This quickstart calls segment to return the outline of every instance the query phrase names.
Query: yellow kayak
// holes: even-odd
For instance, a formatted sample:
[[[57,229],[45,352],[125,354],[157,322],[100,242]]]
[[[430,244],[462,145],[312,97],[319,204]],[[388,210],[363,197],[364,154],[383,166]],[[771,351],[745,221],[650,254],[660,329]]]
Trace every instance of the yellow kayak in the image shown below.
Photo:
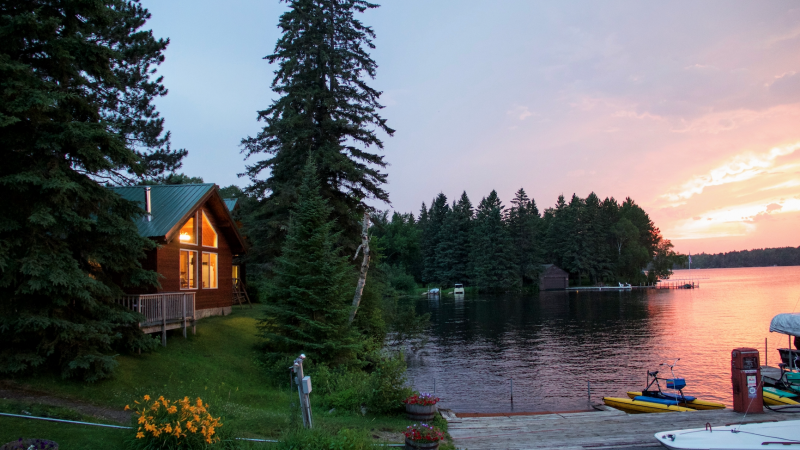
[[[793,395],[790,393],[784,393],[790,396],[786,396],[781,395],[782,391],[776,390],[772,390],[775,392],[770,392],[765,388],[762,393],[763,393],[763,402],[768,405],[772,406],[791,405],[800,405],[800,402],[788,397]]]
[[[681,412],[696,411],[693,409],[674,405],[670,405],[633,399],[623,398],[603,397],[603,400],[606,405],[625,411],[648,413],[677,412]]]
[[[692,397],[688,397],[693,400],[686,402],[679,402],[677,406],[699,410],[725,409],[726,407],[724,404],[716,402],[706,401],[700,400]],[[632,399],[643,394],[640,392],[627,392],[627,395]]]

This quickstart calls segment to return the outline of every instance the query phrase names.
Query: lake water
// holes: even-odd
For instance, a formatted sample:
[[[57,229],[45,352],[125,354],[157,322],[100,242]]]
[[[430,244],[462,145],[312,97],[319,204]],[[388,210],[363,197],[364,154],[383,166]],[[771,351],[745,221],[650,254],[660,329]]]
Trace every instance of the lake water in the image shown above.
[[[787,267],[713,269],[676,271],[672,278],[702,278],[699,289],[659,290],[636,290],[625,292],[543,292],[536,296],[473,296],[459,301],[448,295],[438,300],[420,299],[418,312],[431,312],[430,343],[418,355],[409,355],[409,379],[418,391],[436,392],[444,406],[459,412],[567,411],[588,409],[587,382],[591,382],[591,401],[600,403],[603,396],[626,397],[625,391],[643,389],[647,370],[657,370],[660,363],[680,357],[675,375],[687,378],[686,394],[732,405],[730,378],[730,351],[737,347],[753,347],[760,350],[763,364],[766,337],[769,345],[768,364],[775,365],[780,361],[776,348],[788,346],[787,336],[768,332],[771,318],[778,313],[800,311],[800,266]],[[510,385],[513,377],[513,403],[510,398]]]

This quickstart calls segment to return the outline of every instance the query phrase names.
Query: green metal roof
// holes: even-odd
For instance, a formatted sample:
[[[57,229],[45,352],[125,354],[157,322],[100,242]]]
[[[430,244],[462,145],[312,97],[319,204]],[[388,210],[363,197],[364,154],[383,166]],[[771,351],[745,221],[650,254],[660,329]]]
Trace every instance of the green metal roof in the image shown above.
[[[223,200],[228,210],[232,212],[238,201],[238,198],[225,198]]]
[[[144,209],[145,187],[151,187],[151,206],[152,216],[150,222],[142,219],[136,221],[140,235],[147,237],[161,237],[166,235],[185,215],[189,213],[206,194],[216,186],[213,182],[202,184],[160,185],[143,186],[115,187],[109,188],[126,199],[138,202]]]

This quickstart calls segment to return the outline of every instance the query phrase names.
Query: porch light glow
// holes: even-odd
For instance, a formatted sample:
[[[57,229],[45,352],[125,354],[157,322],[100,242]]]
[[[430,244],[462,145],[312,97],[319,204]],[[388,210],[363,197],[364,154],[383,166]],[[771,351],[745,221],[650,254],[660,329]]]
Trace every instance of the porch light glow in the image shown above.
[[[192,237],[187,233],[181,233],[179,238],[181,242],[187,242],[192,240]]]

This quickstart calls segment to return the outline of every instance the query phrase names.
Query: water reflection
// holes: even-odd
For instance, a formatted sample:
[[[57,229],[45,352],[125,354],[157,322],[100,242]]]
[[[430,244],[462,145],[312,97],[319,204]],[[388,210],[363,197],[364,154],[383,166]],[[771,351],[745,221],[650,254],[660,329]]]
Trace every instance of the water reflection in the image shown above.
[[[495,297],[482,296],[429,298],[418,302],[418,311],[431,313],[430,344],[423,352],[409,356],[409,375],[416,389],[432,392],[435,378],[436,392],[446,406],[458,411],[478,411],[482,412],[578,410],[587,408],[587,382],[591,381],[593,402],[605,395],[618,396],[645,383],[647,370],[652,370],[668,359],[682,357],[679,369],[690,380],[686,393],[729,403],[729,361],[731,348],[745,345],[763,349],[770,319],[774,314],[790,311],[800,295],[800,267],[706,270],[701,275],[708,278],[698,290],[647,290],[620,292],[546,292],[534,297],[507,296]],[[785,343],[772,336],[773,363],[778,359],[774,348]],[[515,389],[511,403],[511,378]]]

